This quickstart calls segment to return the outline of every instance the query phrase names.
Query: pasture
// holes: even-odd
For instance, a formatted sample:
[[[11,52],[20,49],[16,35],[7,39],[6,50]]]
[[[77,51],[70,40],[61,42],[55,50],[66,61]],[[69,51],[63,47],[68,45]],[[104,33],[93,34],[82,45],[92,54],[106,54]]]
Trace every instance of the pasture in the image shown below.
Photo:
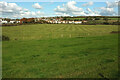
[[[116,25],[83,25],[75,24],[77,25],[73,24],[34,24],[30,25],[23,25],[19,26],[3,27],[3,35],[9,36],[11,40],[16,40],[14,39],[21,40],[31,40],[48,39],[63,38],[78,37],[96,36],[102,36],[110,34],[111,31],[116,31],[118,30],[118,26]]]
[[[2,45],[3,67],[3,78],[116,78],[119,76],[118,73],[118,35],[117,33],[113,34],[109,33],[113,31],[118,31],[118,26],[114,25],[84,25],[64,24],[34,24],[32,25],[23,25],[19,26],[3,27],[2,28],[3,35],[9,36],[10,40],[11,41],[3,41]]]

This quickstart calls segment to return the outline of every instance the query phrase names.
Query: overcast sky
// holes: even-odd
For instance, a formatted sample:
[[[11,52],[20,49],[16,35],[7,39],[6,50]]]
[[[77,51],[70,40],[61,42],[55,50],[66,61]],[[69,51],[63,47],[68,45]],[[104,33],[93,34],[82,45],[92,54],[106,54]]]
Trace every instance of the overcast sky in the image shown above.
[[[118,14],[118,3],[117,1],[111,2],[106,1],[104,2],[95,2],[91,1],[87,2],[80,2],[73,0],[75,1],[70,0],[72,1],[60,2],[53,2],[55,1],[47,2],[6,2],[0,1],[0,13],[2,13],[2,17],[11,18],[19,18],[28,17],[26,18],[31,17],[43,17],[60,16],[117,16]]]

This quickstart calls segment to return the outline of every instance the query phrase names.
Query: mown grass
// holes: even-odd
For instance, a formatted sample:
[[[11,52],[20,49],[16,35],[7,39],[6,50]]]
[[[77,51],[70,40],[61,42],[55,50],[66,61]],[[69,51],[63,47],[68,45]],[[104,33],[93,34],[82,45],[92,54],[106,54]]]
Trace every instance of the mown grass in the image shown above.
[[[120,18],[109,18],[107,19],[114,20],[118,20]]]
[[[7,31],[2,33],[7,35],[12,39],[9,41],[3,41],[3,78],[115,78],[119,76],[117,72],[118,72],[118,34],[111,34],[108,32],[112,31],[117,30],[117,26],[100,26],[102,25],[94,26],[83,26],[83,27],[79,25],[64,25],[64,28],[63,25],[48,25],[44,24],[44,26],[33,25],[14,27],[5,27],[4,26],[3,31]],[[51,33],[50,31],[53,30],[53,33],[57,32],[61,34],[63,30],[67,33],[68,31],[68,34],[73,32],[76,31],[76,35],[78,33],[81,35],[80,33],[85,32],[92,33],[92,35],[79,36],[66,37],[42,38],[38,38],[30,39],[32,38],[28,37],[25,39],[19,38],[25,36],[20,34],[22,33],[17,33],[16,29],[17,30],[24,30],[24,32],[21,32],[27,35],[30,35],[30,33],[26,31],[31,31],[31,36],[42,34],[42,30],[44,36],[44,32]],[[14,40],[14,36],[15,36],[19,39],[18,40]],[[105,34],[103,34],[99,35],[100,31]]]
[[[84,20],[86,18],[65,18],[68,20]]]
[[[118,30],[118,26],[116,25],[83,25],[67,24],[38,24],[34,25],[34,24],[32,25],[27,25],[8,27],[3,27],[3,34],[9,37],[10,37],[11,40],[29,40],[34,39],[32,40],[36,39],[34,40],[38,39],[37,40],[42,39],[46,39],[53,38],[51,39],[58,38],[63,38],[78,37],[87,36],[85,37],[90,36],[98,36],[107,35],[111,32],[113,31],[117,31]]]

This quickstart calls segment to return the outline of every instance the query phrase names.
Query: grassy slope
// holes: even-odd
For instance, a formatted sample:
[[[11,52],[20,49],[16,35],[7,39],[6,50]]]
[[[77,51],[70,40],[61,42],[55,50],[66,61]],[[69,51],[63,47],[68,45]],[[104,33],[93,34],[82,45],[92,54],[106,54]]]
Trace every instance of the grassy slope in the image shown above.
[[[53,38],[51,39],[56,38],[69,38],[71,34],[71,37],[87,36],[94,36],[107,35],[112,31],[116,31],[118,30],[118,26],[114,25],[88,25],[90,26],[86,25],[82,25],[66,24],[37,24],[35,25],[26,25],[10,27],[3,27],[3,34],[9,36],[11,40],[16,40],[14,39],[21,40],[29,40],[34,39],[32,40],[36,39],[34,40],[38,39],[38,40],[40,39]]]
[[[49,38],[49,39],[40,40],[30,39],[29,37],[24,40],[19,40],[3,41],[3,77],[13,77],[20,78],[25,77],[34,78],[39,77],[37,78],[52,77],[61,77],[59,78],[65,77],[63,78],[70,77],[91,78],[102,77],[101,75],[108,78],[113,77],[118,77],[117,73],[118,69],[117,53],[118,47],[117,48],[118,41],[117,37],[118,38],[117,34],[108,34],[109,30],[116,30],[116,28],[115,28],[110,29],[106,26],[97,28],[93,27],[95,30],[98,30],[102,28],[105,35],[98,36],[100,35],[96,33],[98,32],[94,33],[94,37],[90,35],[88,36],[76,38],[75,37],[69,38],[59,38],[53,39]],[[6,27],[8,28],[3,28],[3,30],[9,29],[8,34],[10,30],[14,30],[15,31],[8,35],[12,37],[12,36],[14,32],[15,32],[17,28],[12,28]],[[24,30],[27,29],[26,31],[30,28],[28,27],[29,28],[24,27]],[[54,29],[58,30],[54,25]],[[69,28],[65,29],[69,32]],[[73,31],[75,29],[71,27]],[[33,27],[33,31],[35,30]],[[32,34],[30,35],[34,35],[36,34]],[[38,35],[39,33],[36,32]],[[89,25],[88,28],[90,27]],[[105,33],[106,30],[106,35]]]

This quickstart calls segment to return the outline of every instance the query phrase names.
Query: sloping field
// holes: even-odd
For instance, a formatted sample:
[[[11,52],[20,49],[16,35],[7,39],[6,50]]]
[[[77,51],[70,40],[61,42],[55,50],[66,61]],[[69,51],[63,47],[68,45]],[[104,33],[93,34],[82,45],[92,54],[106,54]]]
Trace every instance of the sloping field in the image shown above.
[[[118,72],[118,34],[116,33],[110,33],[110,32],[118,30],[118,26],[110,25],[78,25],[64,24],[66,25],[60,24],[38,24],[36,25],[25,25],[13,27],[3,27],[3,35],[10,37],[11,41],[3,41],[3,78],[115,78],[119,77]]]
[[[3,27],[3,34],[9,36],[11,40],[16,40],[14,39],[21,40],[27,40],[36,39],[34,40],[39,39],[37,40],[41,39],[52,38],[52,39],[57,38],[65,38],[76,37],[95,36],[99,36],[106,35],[110,34],[111,31],[116,31],[118,30],[118,26],[114,25],[82,25],[66,24],[38,24],[34,25],[26,25],[10,27]]]

